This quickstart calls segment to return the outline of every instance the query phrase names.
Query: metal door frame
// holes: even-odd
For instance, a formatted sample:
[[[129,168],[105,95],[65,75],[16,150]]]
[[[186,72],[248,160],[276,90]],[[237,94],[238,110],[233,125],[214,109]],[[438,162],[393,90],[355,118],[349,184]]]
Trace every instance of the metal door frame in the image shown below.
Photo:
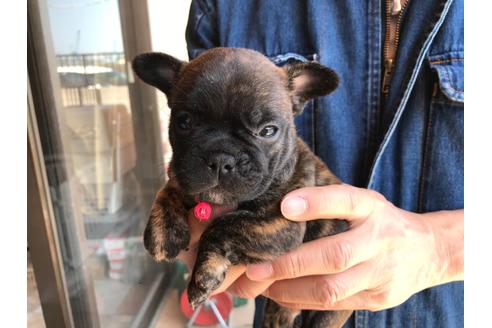
[[[65,276],[61,259],[59,243],[50,194],[47,188],[48,184],[34,110],[30,86],[28,82],[28,121],[27,178],[27,237],[32,264],[35,271],[35,277],[45,322],[47,327],[56,327],[62,322],[65,327],[74,327],[72,313],[67,290]]]

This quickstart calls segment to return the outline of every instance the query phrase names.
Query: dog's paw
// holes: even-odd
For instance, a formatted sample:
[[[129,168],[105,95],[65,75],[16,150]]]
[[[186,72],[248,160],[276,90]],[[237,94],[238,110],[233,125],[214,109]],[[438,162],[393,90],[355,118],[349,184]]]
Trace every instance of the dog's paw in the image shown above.
[[[202,304],[208,299],[212,292],[195,284],[190,283],[188,286],[187,291],[188,298],[190,305],[193,309],[195,309]]]
[[[265,307],[262,324],[261,325],[262,328],[296,328],[301,327],[301,321],[295,319],[302,319],[299,317],[300,311],[288,309],[279,305],[273,301],[268,299]]]
[[[187,223],[187,214],[186,210],[179,208],[165,207],[160,204],[154,203],[151,212],[149,220],[144,233],[144,245],[147,250],[156,261],[168,261],[173,259],[178,255],[180,251],[184,249],[188,246],[190,239],[189,229]]]
[[[215,290],[220,286],[225,278],[226,272],[230,264],[229,260],[223,257],[213,253],[207,253],[207,256],[199,256],[194,268],[194,270],[188,288],[188,297],[191,306],[195,308],[204,302],[211,294]]]

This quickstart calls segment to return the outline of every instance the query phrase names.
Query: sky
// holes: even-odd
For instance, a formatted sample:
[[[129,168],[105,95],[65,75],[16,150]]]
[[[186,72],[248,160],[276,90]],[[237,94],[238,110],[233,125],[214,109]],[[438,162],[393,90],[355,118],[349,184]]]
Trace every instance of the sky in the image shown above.
[[[56,54],[87,53],[114,52],[123,52],[123,48],[121,32],[120,19],[117,0],[48,0],[48,10],[53,42]]]

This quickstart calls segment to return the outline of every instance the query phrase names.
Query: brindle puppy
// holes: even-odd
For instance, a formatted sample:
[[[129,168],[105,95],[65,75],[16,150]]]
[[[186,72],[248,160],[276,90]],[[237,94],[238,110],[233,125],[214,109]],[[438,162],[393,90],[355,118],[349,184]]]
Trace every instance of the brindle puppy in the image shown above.
[[[164,188],[158,192],[144,236],[145,247],[156,260],[173,260],[189,243],[190,237],[186,214],[195,204],[196,198],[216,204],[237,204],[237,210],[215,219],[201,236],[196,261],[188,288],[190,304],[195,307],[203,303],[222,282],[230,265],[258,263],[272,260],[308,241],[340,232],[348,228],[347,222],[340,220],[320,220],[305,222],[292,222],[281,216],[280,201],[288,192],[303,187],[341,183],[297,136],[293,116],[301,113],[307,100],[328,94],[338,86],[338,78],[333,71],[317,63],[295,63],[279,68],[258,52],[245,49],[216,48],[207,51],[197,58],[187,63],[162,53],[148,53],[137,56],[133,62],[133,69],[142,80],[166,93],[171,113],[169,130],[173,156],[170,167],[170,179]],[[335,312],[303,311],[295,321],[295,326],[310,327],[340,327],[350,315],[350,311]],[[294,324],[292,312],[268,301],[263,327],[290,327]]]

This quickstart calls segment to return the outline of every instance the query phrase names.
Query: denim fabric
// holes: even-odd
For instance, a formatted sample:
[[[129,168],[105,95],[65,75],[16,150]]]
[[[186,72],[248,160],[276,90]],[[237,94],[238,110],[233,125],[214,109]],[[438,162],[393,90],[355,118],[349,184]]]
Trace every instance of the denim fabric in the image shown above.
[[[265,54],[277,65],[283,65],[291,61],[315,60],[334,69],[340,75],[341,85],[332,95],[310,101],[296,121],[300,135],[310,146],[344,182],[377,190],[397,206],[410,211],[421,212],[463,208],[463,127],[464,97],[463,0],[410,1],[402,25],[396,63],[389,93],[384,100],[381,96],[385,6],[383,1],[290,0],[250,1],[228,0],[193,0],[186,34],[190,59],[207,49],[219,46],[252,48]],[[463,282],[456,282],[432,288],[418,293],[396,308],[378,312],[356,311],[345,327],[463,327]],[[259,310],[262,299],[257,299]]]

